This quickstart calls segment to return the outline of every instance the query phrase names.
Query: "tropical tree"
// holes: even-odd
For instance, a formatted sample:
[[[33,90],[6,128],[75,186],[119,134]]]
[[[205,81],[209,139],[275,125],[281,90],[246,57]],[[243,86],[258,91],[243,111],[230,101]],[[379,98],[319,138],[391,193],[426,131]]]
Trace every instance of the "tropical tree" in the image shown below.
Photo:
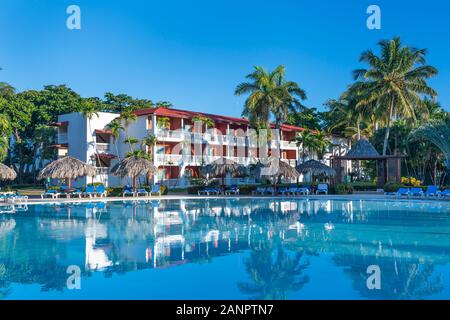
[[[235,90],[235,95],[239,96],[249,94],[244,105],[243,116],[248,117],[252,125],[256,127],[258,123],[264,123],[267,127],[272,114],[275,119],[275,123],[278,129],[282,121],[286,121],[289,111],[296,111],[298,107],[302,106],[297,98],[306,99],[306,94],[294,81],[285,81],[285,67],[281,65],[270,72],[259,66],[255,66],[254,71],[245,77],[251,81],[240,83]]]
[[[363,53],[359,60],[368,64],[368,69],[358,69],[353,72],[355,80],[359,80],[352,86],[358,93],[359,97],[356,107],[375,104],[375,113],[384,116],[386,123],[386,127],[383,148],[383,155],[386,155],[390,130],[393,120],[397,117],[403,117],[415,121],[417,112],[425,110],[422,96],[434,97],[438,94],[427,84],[426,80],[437,74],[437,69],[431,66],[427,65],[425,60],[426,50],[407,47],[402,44],[398,37],[388,41],[381,41],[379,44],[381,51],[380,57],[370,50]]]
[[[120,156],[118,148],[117,141],[120,135],[120,132],[124,130],[126,130],[125,129],[117,118],[113,120],[106,126],[106,127],[110,130],[113,137],[113,142],[115,146],[116,150],[116,153],[120,162]]]
[[[131,137],[128,137],[122,142],[129,145],[130,147],[130,151],[132,154],[135,150],[134,148],[135,144],[139,143],[139,139],[138,139],[134,137],[130,136]]]
[[[151,158],[153,159],[153,148],[156,144],[157,142],[157,138],[155,135],[151,134],[147,135],[142,141],[142,145],[148,147],[149,153]]]
[[[158,117],[157,120],[157,124],[159,128],[164,129],[169,129],[170,127],[170,118],[166,117]]]
[[[302,162],[305,162],[307,154],[314,158],[314,154],[317,154],[318,158],[322,159],[327,150],[331,143],[327,138],[325,133],[320,131],[312,131],[308,129],[305,129],[296,136],[294,140],[298,148],[298,152],[302,155]]]
[[[88,120],[88,126],[91,137],[93,141],[94,150],[96,157],[97,161],[100,162],[97,146],[96,138],[94,136],[92,129],[91,122],[94,117],[98,118],[100,110],[99,111],[98,105],[95,101],[87,99],[83,101],[81,111],[82,115]]]
[[[446,122],[435,120],[424,124],[412,131],[409,135],[409,140],[412,141],[423,140],[427,140],[431,142],[439,148],[444,155],[445,159],[445,165],[447,169],[447,172],[450,172],[450,122]]]

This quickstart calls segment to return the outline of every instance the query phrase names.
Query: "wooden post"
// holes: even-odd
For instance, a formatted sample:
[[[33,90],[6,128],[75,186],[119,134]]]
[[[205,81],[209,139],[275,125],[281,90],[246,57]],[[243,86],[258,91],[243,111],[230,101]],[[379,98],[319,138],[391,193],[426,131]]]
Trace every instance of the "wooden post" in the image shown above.
[[[136,192],[136,176],[134,176],[133,179],[133,191]]]

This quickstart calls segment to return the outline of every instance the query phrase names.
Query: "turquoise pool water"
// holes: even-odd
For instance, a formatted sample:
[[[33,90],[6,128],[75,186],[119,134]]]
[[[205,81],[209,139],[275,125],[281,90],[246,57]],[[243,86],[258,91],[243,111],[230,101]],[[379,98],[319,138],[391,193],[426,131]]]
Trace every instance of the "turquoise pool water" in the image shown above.
[[[432,299],[450,299],[450,203],[435,202],[314,200],[296,199],[260,199],[223,199],[169,200],[145,202],[110,202],[106,203],[30,205],[21,209],[1,207],[2,211],[15,210],[14,214],[0,214],[0,298],[9,299]],[[372,287],[368,287],[368,277],[375,275],[370,267],[379,267],[379,278],[371,278]]]

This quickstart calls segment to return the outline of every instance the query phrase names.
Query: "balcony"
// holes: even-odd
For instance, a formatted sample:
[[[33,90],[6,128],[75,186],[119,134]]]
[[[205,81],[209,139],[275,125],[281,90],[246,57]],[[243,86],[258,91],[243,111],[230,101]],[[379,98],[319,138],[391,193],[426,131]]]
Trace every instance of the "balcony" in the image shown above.
[[[96,148],[98,152],[110,153],[111,151],[111,144],[107,143],[96,143]]]
[[[158,138],[162,140],[173,140],[180,141],[184,139],[184,133],[181,129],[179,130],[170,130],[166,129],[158,128],[157,135]]]
[[[163,165],[180,165],[184,159],[183,155],[162,154],[156,154],[156,158],[155,158],[157,163]],[[185,156],[186,157],[189,162],[190,160],[190,156]]]
[[[287,141],[281,140],[283,141],[280,141],[281,148],[297,148],[296,142],[294,141]]]
[[[280,160],[286,163],[287,163],[293,167],[295,167],[297,165],[297,161],[294,159],[282,159]]]
[[[110,168],[108,167],[96,167],[96,174],[99,175],[108,175],[110,170]]]

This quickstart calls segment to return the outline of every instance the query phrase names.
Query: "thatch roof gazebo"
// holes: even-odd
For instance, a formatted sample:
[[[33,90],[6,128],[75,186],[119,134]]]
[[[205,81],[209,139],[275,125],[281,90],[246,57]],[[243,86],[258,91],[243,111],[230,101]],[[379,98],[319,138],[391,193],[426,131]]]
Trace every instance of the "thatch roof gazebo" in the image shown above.
[[[361,160],[373,160],[377,162],[377,181],[379,186],[383,186],[387,181],[400,182],[401,178],[400,161],[405,155],[380,155],[370,142],[366,138],[362,138],[357,142],[355,143],[345,156],[336,155],[331,158],[333,167],[336,171],[336,182],[341,183],[345,182],[345,173],[342,166],[342,161]]]
[[[131,156],[124,159],[113,167],[111,171],[115,176],[120,176],[121,178],[128,177],[133,177],[133,191],[136,192],[136,182],[137,176],[142,175],[146,175],[148,176],[156,173],[157,169],[153,163],[153,162],[147,159],[135,156]]]
[[[79,177],[88,176],[96,176],[96,168],[80,160],[70,156],[66,156],[52,162],[43,168],[40,172],[38,176],[39,180],[46,178],[59,179],[68,179],[68,188],[70,188],[71,179],[75,179]]]
[[[0,164],[0,180],[4,181],[5,180],[12,180],[16,179],[17,175],[17,173],[11,168],[1,163]]]
[[[220,158],[205,166],[200,169],[201,175],[207,175],[215,177],[221,177],[222,181],[222,192],[225,193],[225,178],[228,173],[233,176],[237,176],[245,174],[245,168],[241,165],[230,159],[224,158]]]
[[[278,178],[283,177],[287,179],[291,179],[298,178],[299,174],[296,169],[287,163],[283,161],[277,157],[270,157],[266,164],[259,162],[253,167],[250,174],[256,178],[269,177],[273,178],[274,187],[276,192],[276,186]]]
[[[346,156],[349,157],[379,157],[380,155],[378,152],[368,140],[364,138],[361,138],[360,140],[355,143],[351,149],[347,152]]]
[[[300,164],[296,167],[297,171],[302,174],[309,173],[313,176],[326,175],[324,176],[334,177],[336,174],[336,170],[321,162],[316,160],[309,160],[305,162]]]

